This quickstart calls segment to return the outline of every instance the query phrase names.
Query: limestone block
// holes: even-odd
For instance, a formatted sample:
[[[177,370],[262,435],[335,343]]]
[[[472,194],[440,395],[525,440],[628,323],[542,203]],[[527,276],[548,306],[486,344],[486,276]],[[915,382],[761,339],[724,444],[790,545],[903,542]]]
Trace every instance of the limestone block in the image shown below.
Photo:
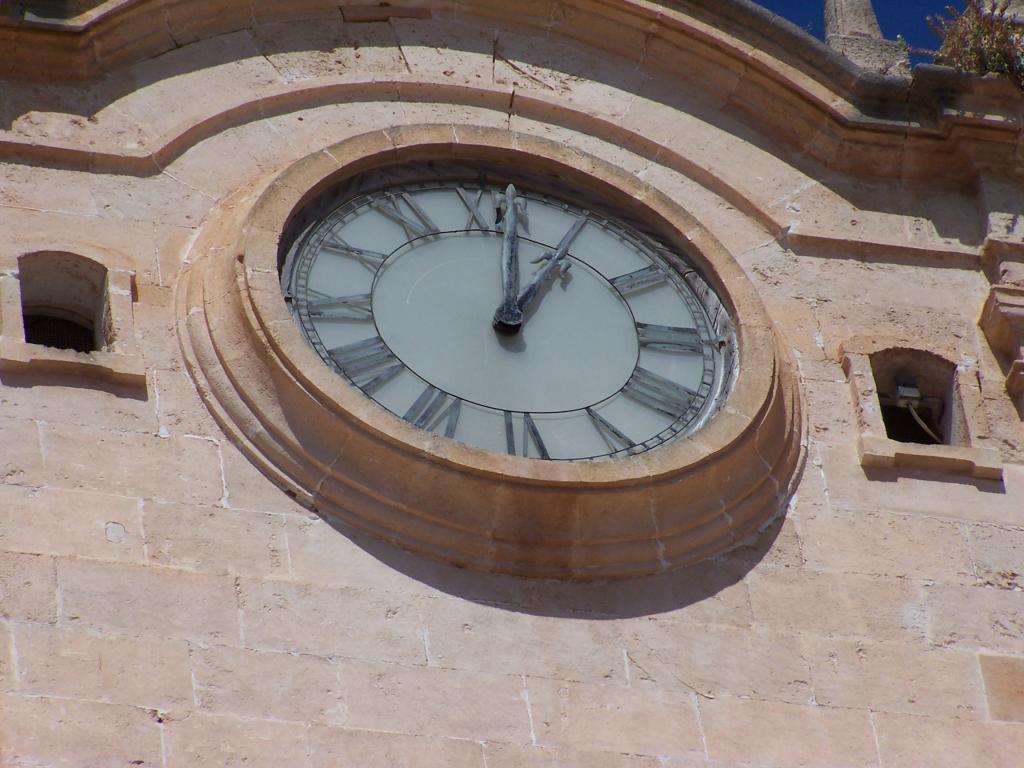
[[[19,691],[28,694],[78,699],[90,699],[164,710],[192,704],[192,686],[187,644],[181,640],[100,636],[79,630],[27,624],[13,625],[13,634],[18,653]]]
[[[141,563],[144,559],[143,540],[139,516],[140,502],[136,499],[99,493],[53,489],[32,489],[19,486],[0,486],[0,549],[12,552],[74,556],[78,557]]]
[[[956,768],[962,766],[983,766],[987,768],[1018,768],[1024,749],[1024,726],[1018,724],[979,722],[963,719],[946,719],[906,715],[878,714],[875,719],[881,765],[897,765],[903,768]]]
[[[727,698],[719,698],[712,701],[700,700],[699,705],[708,754],[712,759],[738,763],[780,766],[811,766],[826,765],[830,768],[867,768],[879,765],[868,712],[817,706],[808,706]]]
[[[524,695],[524,685],[521,677],[354,661],[338,661],[338,678],[346,693],[347,725],[354,728],[444,737],[526,744],[531,739],[530,718]]]
[[[144,386],[120,386],[114,383],[94,381],[88,387],[79,385],[79,377],[69,374],[60,375],[22,372],[4,374],[0,391],[0,414],[11,416],[30,413],[42,421],[102,429],[110,429],[152,434],[157,431],[154,404],[146,395]]]
[[[158,370],[151,370],[151,391],[154,396],[156,416],[159,425],[158,430],[162,434],[181,436],[192,435],[221,439],[223,435],[219,427],[205,406],[191,377],[184,370]]]
[[[358,766],[362,768],[394,768],[398,766],[415,766],[419,768],[486,768],[482,755],[485,746],[474,741],[414,736],[320,726],[313,726],[309,731],[309,768],[336,768],[340,766]]]
[[[975,719],[982,719],[985,714],[984,694],[974,654],[955,650],[927,649],[921,646],[898,643],[877,643],[872,640],[852,641],[805,637],[804,646],[813,671],[815,701],[820,705],[854,709],[868,707],[873,711],[894,712]]]
[[[704,753],[696,708],[691,694],[653,689],[604,686],[532,678],[528,680],[530,706],[537,744],[541,746],[570,748],[583,744],[594,750],[656,756],[685,755],[691,753]]]
[[[530,747],[493,743],[486,743],[484,747],[487,768],[519,768],[523,766],[531,766],[535,768],[665,768],[686,768],[706,765],[704,761],[692,762],[688,759],[681,761],[665,757],[648,757],[604,751],[594,751],[584,748],[562,748]]]
[[[246,646],[254,649],[308,653],[324,656],[390,661],[408,664],[425,664],[427,659],[416,605],[409,596],[374,590],[328,587],[272,581],[260,582],[245,579],[240,583]]]
[[[305,514],[305,510],[260,472],[243,454],[225,439],[220,445],[223,462],[225,492],[224,496],[227,506],[231,508],[282,514]]]
[[[367,72],[400,74],[408,71],[399,50],[394,46],[395,37],[392,25],[364,25],[359,27],[321,20],[263,24],[252,31],[253,38],[260,51],[265,55],[285,82],[297,82],[310,79]]]
[[[967,587],[935,586],[925,589],[925,606],[928,618],[928,639],[936,645],[986,649],[1012,654],[1024,654],[1024,592],[988,587]]]
[[[978,655],[988,701],[989,713],[992,719],[998,720],[1024,722],[1024,657]]]
[[[0,168],[0,205],[46,212],[59,212],[79,216],[94,217],[98,215],[99,209],[91,192],[90,179],[87,174],[68,172],[42,166],[32,166],[6,162]]]
[[[914,515],[903,515],[867,510],[820,510],[802,521],[801,528],[804,538],[804,551],[809,569],[905,578],[918,578],[954,583],[969,583],[973,581],[973,566],[965,532],[959,523]]]
[[[11,643],[14,625],[4,622],[0,624],[0,686],[4,690],[10,690],[14,688],[15,671],[11,666]]]
[[[335,666],[325,658],[303,655],[257,652],[219,646],[192,649],[192,659],[196,701],[199,707],[206,712],[237,717],[280,720],[345,723],[348,718],[345,699],[347,693],[339,682]]]
[[[374,544],[351,531],[343,532],[315,515],[289,515],[286,524],[292,572],[296,580],[318,584],[382,589],[393,592],[432,593],[432,589],[406,574],[411,571],[433,572],[422,559],[395,548]],[[387,552],[388,559],[383,562],[379,559],[382,552]]]
[[[804,704],[813,700],[810,669],[795,636],[752,628],[747,629],[685,623],[672,614],[639,619],[630,623],[626,651],[632,685],[682,693],[694,692],[703,697],[736,696]]]
[[[205,642],[235,643],[239,641],[238,609],[233,581],[228,578],[152,566],[146,567],[93,563],[68,559],[59,561],[58,577],[62,598],[62,624],[96,631],[160,637],[193,639]]]
[[[54,623],[57,619],[57,587],[53,559],[49,557],[26,554],[0,553],[0,617],[20,621]]]
[[[982,585],[1017,590],[1024,588],[1024,532],[1019,528],[984,525],[971,525],[966,527],[978,580]]]
[[[148,222],[181,227],[194,227],[201,221],[212,206],[213,200],[198,190],[166,173],[143,178],[112,174],[91,176],[89,184],[89,193],[97,206],[97,215],[104,219],[116,221]]]
[[[782,571],[754,571],[747,577],[755,620],[763,626],[788,633],[808,633],[833,637],[870,638],[876,641],[917,641],[923,634],[923,599],[915,585],[905,580],[846,574],[836,574],[793,569]]]
[[[263,720],[246,720],[208,715],[198,712],[176,712],[165,718],[166,768],[222,768],[226,766],[244,766],[248,768],[280,768],[284,766],[306,766],[306,737],[307,727],[304,723],[282,722]]]
[[[216,507],[206,507],[145,501],[143,508],[143,520],[149,561],[158,564],[218,574],[264,576],[264,577],[288,574],[288,556],[283,519],[279,516],[252,512],[242,512]]]
[[[34,474],[41,483],[74,490],[93,490],[130,496],[213,505],[220,501],[223,491],[218,446],[211,441],[197,438],[169,438],[126,432],[120,433],[59,424],[41,424],[41,437],[44,455],[43,467]],[[103,455],[104,462],[96,462],[97,455]]]
[[[142,708],[85,701],[6,694],[0,700],[4,717],[0,720],[0,764],[8,766],[111,766],[162,766],[161,737],[157,711]]]
[[[140,351],[148,369],[183,370],[182,356],[175,329],[173,311],[174,297],[172,288],[153,285],[139,285],[138,290],[139,301],[135,304],[134,318]]]
[[[445,598],[420,600],[429,646],[429,660],[432,665],[475,671],[520,674],[564,680],[622,684],[626,683],[620,628],[613,622],[580,618],[567,622],[557,617],[533,616],[504,608]]]
[[[419,735],[529,743],[530,737],[529,719],[521,677],[477,674],[423,667],[408,667],[388,663],[347,660],[330,661],[321,657],[212,647],[192,651],[197,693],[201,708],[212,712],[246,717],[303,720],[347,727]]]

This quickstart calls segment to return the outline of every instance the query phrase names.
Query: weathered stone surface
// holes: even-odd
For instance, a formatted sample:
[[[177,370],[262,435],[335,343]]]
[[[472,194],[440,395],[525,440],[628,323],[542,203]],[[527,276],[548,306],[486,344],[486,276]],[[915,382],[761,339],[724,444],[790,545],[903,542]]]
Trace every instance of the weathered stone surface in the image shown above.
[[[390,768],[402,765],[413,765],[424,768],[484,768],[483,751],[486,746],[471,740],[449,739],[319,726],[313,726],[308,733],[310,768],[334,768],[340,765],[351,765],[363,768]]]
[[[966,528],[977,577],[981,584],[1006,589],[1021,589],[1024,585],[1024,530],[1002,526],[972,525]]]
[[[92,766],[107,768],[129,765],[158,766],[162,764],[160,725],[155,711],[142,708],[74,700],[7,694],[2,697],[3,716],[0,720],[0,758],[4,765],[20,768],[24,766]]]
[[[928,618],[928,637],[931,642],[943,646],[985,649],[1014,654],[1024,653],[1024,593],[989,587],[953,587],[941,588],[930,586],[924,590],[924,604]]]
[[[56,424],[42,424],[40,434],[44,466],[35,472],[35,478],[44,483],[67,489],[99,491],[121,495],[213,505],[221,499],[223,492],[218,446],[208,440],[186,437],[174,438],[86,429]],[[105,461],[99,464],[94,460],[101,452]]]
[[[755,620],[760,624],[783,632],[808,633],[833,637],[866,637],[878,642],[896,640],[908,641],[921,638],[924,632],[924,597],[914,583],[902,580],[847,574],[787,570],[755,572],[748,577]]]
[[[722,695],[728,695],[807,704],[813,699],[810,666],[795,636],[751,628],[738,628],[688,623],[671,616],[658,616],[632,622],[626,648],[632,685],[648,686],[713,698]]]
[[[865,712],[819,706],[804,706],[726,698],[711,701],[701,700],[699,706],[708,755],[714,760],[796,767],[827,765],[831,768],[866,768],[879,765],[869,714]]]
[[[704,752],[694,699],[691,693],[658,690],[653,688],[635,688],[562,682],[532,678],[527,681],[532,725],[538,745],[569,748],[584,744],[593,750],[655,756]]]
[[[578,619],[569,623],[554,617],[533,616],[499,607],[485,606],[448,599],[420,601],[429,645],[429,661],[433,665],[486,672],[520,674],[564,680],[622,684],[626,683],[620,627],[609,621]],[[584,656],[580,655],[580,648],[592,649]]]
[[[988,768],[1017,768],[1024,746],[1024,726],[1019,724],[980,722],[963,719],[947,719],[881,714],[874,719],[882,765],[896,765],[911,768],[951,768],[968,765],[982,765]]]
[[[57,619],[57,582],[52,557],[24,554],[0,553],[0,616],[5,619],[46,623],[54,623]]]
[[[811,667],[815,700],[819,705],[854,709],[866,706],[876,712],[899,712],[950,717],[983,718],[985,710],[984,695],[975,654],[966,651],[924,648],[920,644],[880,643],[867,641],[829,640],[807,637],[802,641]]]
[[[233,580],[228,577],[214,576],[167,568],[110,565],[63,559],[58,564],[58,580],[61,593],[61,623],[100,632],[194,639],[208,642],[239,643],[238,605]]]
[[[57,489],[35,489],[18,486],[0,486],[0,550],[33,554],[72,555],[80,557],[141,563],[144,559],[143,539],[141,531],[140,500],[126,497],[85,491],[68,491]]]
[[[325,587],[301,583],[257,582],[243,579],[241,583],[242,616],[247,646],[256,649],[308,653],[323,656],[355,658],[416,664],[426,664],[426,645],[416,604],[406,595],[364,589]]]
[[[164,723],[167,768],[220,768],[224,766],[245,766],[249,768],[278,768],[282,766],[306,766],[308,747],[306,740],[309,728],[303,723],[262,720],[242,720],[231,717],[212,716],[199,712],[174,712]]]
[[[809,569],[902,578],[914,578],[956,583],[969,583],[974,580],[971,555],[963,526],[955,522],[912,515],[900,515],[863,509],[830,511],[823,510],[802,520],[803,550]]]
[[[20,693],[75,699],[91,699],[163,710],[192,705],[191,673],[187,644],[181,640],[103,636],[81,630],[24,624],[12,625],[18,662],[18,689]]]
[[[268,577],[287,574],[289,570],[288,547],[285,534],[285,521],[282,516],[214,507],[207,507],[144,501],[142,514],[148,557],[151,562],[169,566],[218,574],[253,575]]]
[[[999,720],[1024,722],[1024,657],[991,656],[982,654],[978,657],[987,695],[989,712],[992,719]]]
[[[527,765],[539,768],[660,768],[667,765],[673,768],[686,768],[706,765],[703,761],[691,763],[689,759],[677,759],[669,757],[651,757],[585,749],[564,749],[532,746],[528,747],[493,743],[486,743],[484,747],[487,768],[516,768]]]

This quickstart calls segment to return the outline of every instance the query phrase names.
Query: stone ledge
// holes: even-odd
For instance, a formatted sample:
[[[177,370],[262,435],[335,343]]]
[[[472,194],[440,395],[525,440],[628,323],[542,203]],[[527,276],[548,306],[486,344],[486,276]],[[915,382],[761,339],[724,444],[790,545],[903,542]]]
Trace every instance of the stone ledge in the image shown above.
[[[862,466],[888,468],[899,467],[931,470],[954,474],[963,474],[982,479],[1001,480],[1003,475],[1003,463],[999,452],[992,449],[937,445],[922,445],[899,442],[886,438],[865,434],[858,437],[858,450]]]

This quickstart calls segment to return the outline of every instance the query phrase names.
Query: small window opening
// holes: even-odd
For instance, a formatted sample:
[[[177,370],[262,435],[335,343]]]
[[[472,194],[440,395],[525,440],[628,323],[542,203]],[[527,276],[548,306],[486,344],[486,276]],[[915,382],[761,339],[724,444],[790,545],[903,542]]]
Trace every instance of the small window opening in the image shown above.
[[[21,289],[23,323],[26,342],[56,348],[86,352],[99,351],[106,347],[108,330],[110,326],[106,288],[108,272],[104,266],[77,254],[62,252],[36,252],[19,258],[19,278]]]
[[[871,355],[871,364],[883,421],[888,437],[898,442],[931,445],[968,445],[966,421],[957,391],[956,366],[934,354],[920,350],[904,349],[888,349]]]

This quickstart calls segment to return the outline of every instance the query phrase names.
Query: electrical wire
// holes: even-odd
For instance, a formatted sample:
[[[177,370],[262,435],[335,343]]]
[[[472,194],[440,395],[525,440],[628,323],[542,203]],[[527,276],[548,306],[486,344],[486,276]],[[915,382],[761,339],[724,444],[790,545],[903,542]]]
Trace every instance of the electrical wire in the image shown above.
[[[922,429],[938,444],[942,444],[943,442],[927,425],[918,414],[912,404],[908,403],[907,406],[913,418]]]

